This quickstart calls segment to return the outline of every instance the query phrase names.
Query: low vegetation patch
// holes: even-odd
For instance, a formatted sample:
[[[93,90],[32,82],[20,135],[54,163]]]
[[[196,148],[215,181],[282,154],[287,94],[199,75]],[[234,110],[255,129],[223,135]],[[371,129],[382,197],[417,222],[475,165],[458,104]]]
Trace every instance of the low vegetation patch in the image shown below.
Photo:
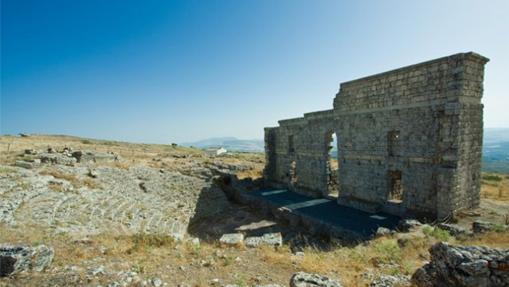
[[[13,168],[12,168],[5,166],[0,166],[0,174],[5,174],[10,173],[14,171]]]
[[[113,141],[104,141],[100,143],[103,145],[110,146],[114,146],[118,145],[118,143]]]
[[[509,201],[509,181],[508,179],[509,175],[495,174],[483,174],[482,179],[481,193],[481,197],[486,198],[492,199],[500,201]]]
[[[48,184],[48,188],[52,190],[52,191],[59,192],[63,192],[65,191],[63,185],[59,183],[55,182],[49,182]]]
[[[132,243],[132,247],[127,250],[128,254],[141,251],[145,251],[150,248],[157,248],[165,246],[174,246],[175,240],[171,237],[166,235],[158,234],[153,234],[139,233],[129,237]]]
[[[432,237],[440,241],[449,241],[450,237],[450,235],[448,231],[442,229],[437,227],[425,226],[423,229],[423,233],[428,236]]]
[[[76,180],[76,176],[72,174],[66,173],[56,170],[44,170],[39,173],[42,175],[50,175],[54,177],[54,178],[67,180],[67,181],[71,182],[75,180]]]
[[[52,176],[57,179],[65,180],[71,183],[74,188],[79,188],[85,186],[91,189],[97,189],[101,187],[99,183],[94,180],[90,178],[79,179],[76,175],[55,170],[49,170],[47,169],[40,172],[41,175],[48,175]],[[58,184],[50,182],[49,187],[53,190],[58,191],[62,191],[62,186],[58,187]]]
[[[506,230],[506,226],[503,224],[497,223],[493,225],[493,231],[498,232],[504,232]]]
[[[499,182],[503,180],[503,177],[499,175],[491,174],[486,174],[482,176],[482,179],[488,181],[492,181]]]
[[[372,246],[375,252],[376,256],[373,258],[376,265],[381,264],[395,264],[400,262],[402,258],[402,251],[395,240],[384,240],[375,242]]]

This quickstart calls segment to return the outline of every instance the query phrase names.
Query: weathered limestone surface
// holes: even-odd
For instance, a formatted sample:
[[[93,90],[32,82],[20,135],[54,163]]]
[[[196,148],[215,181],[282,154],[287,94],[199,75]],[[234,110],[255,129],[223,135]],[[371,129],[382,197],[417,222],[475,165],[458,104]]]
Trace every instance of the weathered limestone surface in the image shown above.
[[[431,262],[418,269],[413,275],[412,280],[415,285],[420,287],[445,286],[467,286],[471,287],[494,286],[509,286],[509,250],[503,250],[495,249],[479,246],[453,246],[440,242],[432,246],[430,250],[431,258]]]
[[[40,272],[50,265],[54,256],[54,252],[53,248],[41,245],[35,247],[25,246],[16,246],[0,244],[0,277],[8,276],[8,275],[25,271],[30,271],[32,270]]]
[[[287,188],[304,194],[320,197],[327,195],[330,172],[328,165],[330,139],[333,133],[337,134],[339,192],[338,203],[372,212],[382,211],[401,216],[418,216],[445,218],[458,210],[479,206],[481,152],[483,127],[483,106],[481,102],[483,88],[484,66],[489,59],[474,53],[468,52],[441,58],[348,82],[342,83],[334,101],[334,109],[304,114],[304,117],[279,121],[279,126],[265,129],[266,166],[265,177],[272,185]],[[396,200],[391,196],[395,193],[400,194]]]
[[[290,287],[340,287],[342,286],[339,282],[317,274],[311,274],[303,272],[299,272],[292,275],[290,282]]]

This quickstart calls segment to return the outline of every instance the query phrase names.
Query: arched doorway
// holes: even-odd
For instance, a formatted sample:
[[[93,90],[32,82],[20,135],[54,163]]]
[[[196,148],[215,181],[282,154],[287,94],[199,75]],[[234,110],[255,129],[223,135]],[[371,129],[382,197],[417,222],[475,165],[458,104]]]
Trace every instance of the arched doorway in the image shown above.
[[[337,198],[339,194],[339,162],[338,158],[339,153],[338,146],[338,138],[335,132],[329,132],[326,137],[326,154],[326,166],[327,190],[325,195],[326,197]]]

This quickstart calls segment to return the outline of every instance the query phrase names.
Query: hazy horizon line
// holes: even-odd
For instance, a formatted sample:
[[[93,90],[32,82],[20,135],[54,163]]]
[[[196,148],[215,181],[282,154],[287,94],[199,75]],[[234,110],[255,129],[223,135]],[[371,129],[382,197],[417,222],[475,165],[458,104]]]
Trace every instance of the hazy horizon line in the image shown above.
[[[164,142],[150,141],[151,140],[143,141],[126,139],[112,138],[101,138],[91,137],[83,135],[69,134],[56,134],[34,133],[30,133],[21,132],[14,134],[6,134],[0,133],[0,136],[12,136],[17,137],[21,134],[31,135],[38,136],[44,136],[67,137],[72,137],[86,140],[109,141],[122,142],[126,143],[147,144],[170,144],[175,143],[181,145],[186,144],[190,144],[206,140],[226,138],[234,138],[237,140],[265,140],[262,138],[243,138],[235,136],[220,136],[206,137],[196,140],[175,141],[169,140]],[[484,130],[501,130],[508,129],[509,131],[509,126],[507,127],[484,127]]]

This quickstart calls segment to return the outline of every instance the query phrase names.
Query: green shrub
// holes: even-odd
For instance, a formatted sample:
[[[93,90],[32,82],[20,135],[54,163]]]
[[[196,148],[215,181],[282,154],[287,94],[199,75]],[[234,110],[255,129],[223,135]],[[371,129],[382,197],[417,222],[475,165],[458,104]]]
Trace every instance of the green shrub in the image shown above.
[[[503,180],[502,176],[491,174],[487,174],[482,176],[482,179],[488,181],[492,181],[499,182]]]
[[[232,265],[234,261],[233,257],[227,256],[224,259],[223,266],[228,266]]]
[[[0,174],[9,173],[14,172],[12,171],[16,171],[14,169],[9,167],[1,166],[0,169]]]
[[[92,144],[92,141],[85,139],[80,141],[82,142],[80,143],[85,144]]]
[[[102,145],[111,146],[117,145],[117,143],[113,141],[105,141],[101,143]]]
[[[382,241],[377,243],[373,246],[376,251],[378,256],[377,256],[380,263],[398,263],[401,261],[402,257],[402,252],[396,241],[391,240],[389,241]]]
[[[433,231],[433,227],[427,225],[425,226],[424,226],[422,230],[425,235],[430,236],[431,236],[431,235]]]
[[[493,225],[493,230],[496,232],[504,232],[506,230],[506,226],[503,224],[498,223]]]
[[[450,235],[448,231],[442,229],[437,227],[425,226],[423,229],[423,233],[428,236],[432,237],[440,241],[447,241],[450,239]]]

